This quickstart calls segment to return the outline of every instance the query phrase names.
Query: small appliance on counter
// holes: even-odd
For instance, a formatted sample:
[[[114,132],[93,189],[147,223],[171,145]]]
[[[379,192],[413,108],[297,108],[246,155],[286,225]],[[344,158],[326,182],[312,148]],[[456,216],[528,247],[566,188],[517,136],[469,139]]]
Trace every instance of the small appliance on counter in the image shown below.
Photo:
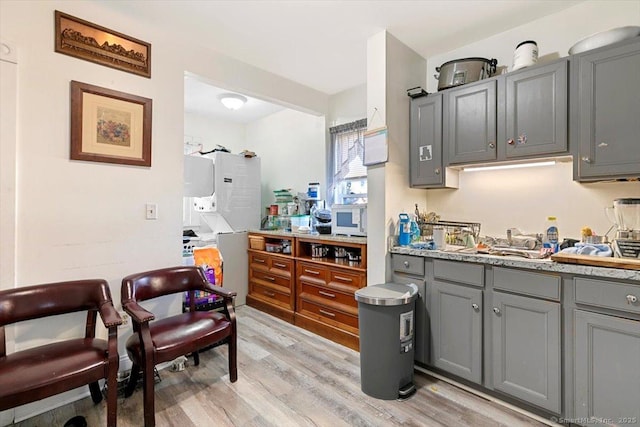
[[[337,205],[338,204],[331,206],[331,217],[332,233],[336,234],[354,236],[367,236],[367,204]]]
[[[454,87],[488,78],[494,75],[496,71],[497,59],[490,59],[476,57],[453,60],[443,63],[440,67],[436,67],[436,72],[440,74],[433,75],[438,81],[438,91]]]
[[[613,221],[617,229],[615,237],[612,242],[612,246],[615,256],[621,258],[640,258],[640,198],[622,198],[614,200],[613,207],[606,208],[606,212],[609,219]]]

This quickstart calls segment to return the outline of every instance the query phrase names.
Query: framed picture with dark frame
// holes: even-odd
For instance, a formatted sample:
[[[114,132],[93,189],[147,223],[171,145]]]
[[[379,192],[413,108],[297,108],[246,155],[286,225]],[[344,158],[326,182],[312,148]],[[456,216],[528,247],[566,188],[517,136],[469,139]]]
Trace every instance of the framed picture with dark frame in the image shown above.
[[[151,167],[152,100],[142,97],[71,80],[71,148],[70,159]]]
[[[151,78],[151,44],[55,10],[55,52],[61,53],[124,71]]]

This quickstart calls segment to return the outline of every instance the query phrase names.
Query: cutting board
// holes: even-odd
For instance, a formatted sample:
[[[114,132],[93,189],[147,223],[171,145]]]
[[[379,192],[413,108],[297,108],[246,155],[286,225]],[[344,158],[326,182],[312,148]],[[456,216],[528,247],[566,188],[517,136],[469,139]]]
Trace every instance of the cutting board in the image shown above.
[[[564,263],[593,266],[615,268],[640,270],[640,259],[604,257],[585,255],[558,253],[551,256],[552,260],[560,263]]]

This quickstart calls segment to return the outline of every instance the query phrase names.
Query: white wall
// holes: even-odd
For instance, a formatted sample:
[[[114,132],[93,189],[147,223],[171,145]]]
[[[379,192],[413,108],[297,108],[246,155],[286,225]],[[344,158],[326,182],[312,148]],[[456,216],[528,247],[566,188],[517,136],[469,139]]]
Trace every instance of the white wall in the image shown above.
[[[326,187],[325,134],[326,128],[324,116],[317,116],[293,110],[284,110],[246,125],[246,144],[261,157],[262,179],[262,206],[267,206],[275,202],[273,191],[283,189],[292,189],[292,194],[299,192],[306,192],[309,182],[320,182],[322,192]]]
[[[530,169],[460,173],[459,189],[427,190],[427,209],[439,213],[443,219],[482,222],[481,234],[505,236],[507,227],[515,227],[528,232],[541,232],[547,215],[558,216],[559,229],[562,237],[580,237],[580,228],[589,225],[599,234],[605,233],[611,225],[604,213],[604,207],[610,205],[613,199],[621,197],[640,197],[640,182],[616,182],[589,184],[580,184],[572,181],[571,163],[562,163],[554,166]],[[514,48],[520,41],[532,39],[537,41],[540,51],[540,61],[567,56],[568,49],[577,41],[593,33],[624,25],[640,25],[640,1],[586,1],[563,11],[444,54],[430,57],[427,62],[428,92],[437,91],[437,82],[432,76],[435,67],[452,59],[476,56],[499,59],[499,63],[511,67]]]
[[[221,145],[225,147],[235,154],[240,152],[245,149],[252,150],[254,149],[246,144],[246,134],[245,125],[241,123],[236,123],[218,119],[203,115],[190,113],[191,114],[184,114],[184,124],[185,142],[199,143],[203,145],[203,151],[209,151],[215,148],[217,144]]]
[[[332,127],[343,124],[366,118],[366,109],[367,85],[363,84],[343,91],[330,96],[329,101],[329,109],[327,119],[327,127]]]
[[[182,195],[182,160],[184,131],[183,90],[185,71],[193,72],[222,87],[239,90],[250,95],[261,94],[262,99],[279,99],[281,103],[322,114],[326,113],[329,96],[180,39],[181,35],[167,31],[164,27],[140,22],[133,16],[123,15],[111,9],[108,3],[55,1],[17,1],[3,0],[0,4],[0,39],[15,42],[20,54],[17,76],[17,171],[16,286],[83,278],[103,278],[109,281],[114,301],[119,308],[121,278],[128,274],[181,263]],[[75,80],[153,99],[152,164],[150,168],[69,160],[70,80]],[[152,79],[145,78],[54,52],[54,9],[152,43]],[[59,318],[45,322],[38,328],[17,328],[16,349],[33,346],[42,340],[68,333],[77,325],[78,319]],[[16,419],[23,418],[60,403],[60,399],[53,398],[32,407],[16,409]],[[172,299],[154,307],[160,317],[179,310],[179,299]],[[123,327],[120,331],[119,346],[121,369],[126,369],[128,360],[123,348],[129,330]],[[145,220],[146,202],[158,203],[159,219],[151,221]],[[14,246],[3,235],[1,245]],[[86,394],[86,387],[75,392]]]

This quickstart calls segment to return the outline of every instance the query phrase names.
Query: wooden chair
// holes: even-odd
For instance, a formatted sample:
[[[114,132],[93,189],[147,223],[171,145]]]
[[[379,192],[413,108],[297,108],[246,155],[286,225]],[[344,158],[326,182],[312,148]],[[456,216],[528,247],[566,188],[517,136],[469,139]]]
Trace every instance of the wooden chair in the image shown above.
[[[209,284],[201,268],[193,266],[182,266],[144,272],[125,277],[122,281],[121,297],[123,309],[131,316],[134,333],[126,342],[127,352],[133,363],[130,377],[125,390],[125,397],[129,397],[135,389],[141,370],[143,378],[144,422],[146,427],[155,426],[154,379],[154,368],[157,364],[173,360],[180,356],[192,353],[197,354],[198,350],[216,344],[228,344],[230,382],[237,381],[236,321],[233,305],[233,298],[237,293]],[[139,302],[170,294],[182,293],[189,291],[190,306],[189,311],[157,320],[153,314],[140,306]],[[223,311],[195,311],[195,290],[211,292],[224,299]]]
[[[0,292],[0,411],[49,397],[88,384],[94,403],[101,402],[102,396],[98,381],[104,378],[107,382],[107,425],[116,427],[117,399],[117,376],[119,360],[117,350],[117,326],[123,322],[112,304],[109,286],[105,280],[80,280],[23,287]],[[6,347],[4,327],[18,322],[80,311],[87,311],[85,334],[82,338],[68,339],[6,354]],[[108,340],[95,338],[97,312],[108,329]]]

